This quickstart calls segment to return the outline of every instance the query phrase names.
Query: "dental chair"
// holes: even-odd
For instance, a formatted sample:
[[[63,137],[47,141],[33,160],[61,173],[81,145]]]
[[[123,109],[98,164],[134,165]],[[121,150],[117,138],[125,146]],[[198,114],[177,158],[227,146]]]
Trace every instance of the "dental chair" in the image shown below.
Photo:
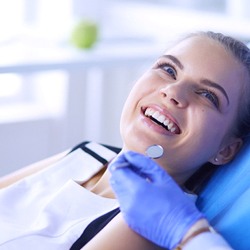
[[[232,162],[222,167],[218,168],[209,181],[204,187],[197,201],[197,205],[207,217],[211,224],[231,245],[236,250],[250,250],[250,137],[237,156]]]

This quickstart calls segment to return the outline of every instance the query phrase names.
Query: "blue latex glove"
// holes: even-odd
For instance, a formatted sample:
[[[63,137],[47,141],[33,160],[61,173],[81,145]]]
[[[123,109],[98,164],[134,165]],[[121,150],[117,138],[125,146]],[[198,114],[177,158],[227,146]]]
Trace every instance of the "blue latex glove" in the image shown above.
[[[156,163],[148,157],[134,152],[129,151],[121,155],[111,164],[109,168],[111,175],[110,183],[119,201],[121,211],[127,224],[135,231],[139,234],[158,245],[172,250],[182,239],[185,234],[192,225],[200,219],[204,217],[197,209],[193,201],[189,198],[184,193],[174,180]],[[124,165],[126,167],[118,167]]]

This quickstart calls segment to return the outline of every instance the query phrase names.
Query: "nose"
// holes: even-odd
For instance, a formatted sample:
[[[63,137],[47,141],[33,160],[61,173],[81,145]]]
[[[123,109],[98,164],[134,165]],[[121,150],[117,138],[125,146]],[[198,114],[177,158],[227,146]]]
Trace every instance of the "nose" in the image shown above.
[[[188,86],[185,84],[175,82],[177,83],[172,83],[165,86],[160,89],[160,95],[165,100],[163,101],[180,108],[185,108],[188,106],[189,102],[189,93]]]

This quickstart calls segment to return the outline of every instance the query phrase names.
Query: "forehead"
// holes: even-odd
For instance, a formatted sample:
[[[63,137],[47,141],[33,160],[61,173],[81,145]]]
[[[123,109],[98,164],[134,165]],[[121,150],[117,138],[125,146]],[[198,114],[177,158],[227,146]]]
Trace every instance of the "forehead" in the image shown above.
[[[218,42],[208,37],[203,37],[198,36],[194,37],[188,38],[180,42],[173,47],[166,51],[165,54],[173,55],[182,63],[186,71],[192,70],[193,74],[194,72],[207,74],[202,77],[216,77],[222,79],[234,76],[233,79],[239,81],[242,77],[245,72],[244,66],[236,59],[232,53],[228,51]]]
[[[238,62],[234,56],[228,51],[219,42],[207,37],[199,36],[195,36],[183,40],[175,45],[166,51],[166,54],[171,53],[174,55],[178,56],[184,60],[188,60],[194,62],[198,61],[202,61],[203,62],[201,66],[205,64],[207,60],[208,61],[212,60],[216,62],[217,61],[225,61],[226,64],[225,58],[226,60],[227,58],[229,63],[227,67],[234,66],[239,63]],[[233,63],[234,65],[230,64]]]

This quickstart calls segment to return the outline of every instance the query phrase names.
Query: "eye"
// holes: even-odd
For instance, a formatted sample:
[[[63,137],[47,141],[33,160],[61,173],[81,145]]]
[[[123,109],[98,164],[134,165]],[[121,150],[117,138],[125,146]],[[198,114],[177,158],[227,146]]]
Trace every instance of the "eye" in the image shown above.
[[[201,90],[197,90],[196,93],[206,98],[218,109],[220,105],[219,99],[215,93],[209,90],[205,89],[199,89]]]
[[[159,68],[166,72],[167,74],[175,80],[176,80],[177,73],[175,67],[169,63],[165,62],[158,62],[157,64],[157,68]]]

